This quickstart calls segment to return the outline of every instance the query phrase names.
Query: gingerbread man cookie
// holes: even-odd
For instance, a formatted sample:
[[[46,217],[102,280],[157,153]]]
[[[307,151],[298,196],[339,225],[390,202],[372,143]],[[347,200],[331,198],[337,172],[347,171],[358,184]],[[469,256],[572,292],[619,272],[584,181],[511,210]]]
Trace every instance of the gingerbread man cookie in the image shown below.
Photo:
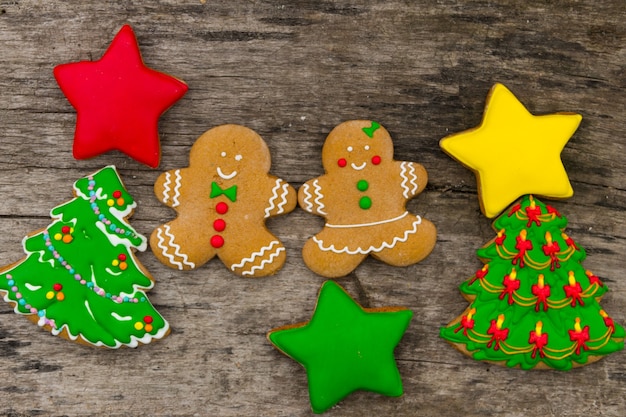
[[[157,258],[166,265],[181,270],[196,269],[217,255],[232,272],[241,276],[256,277],[266,276],[277,272],[286,260],[285,246],[264,226],[267,218],[290,212],[296,207],[296,191],[286,181],[268,174],[271,164],[269,149],[261,137],[251,129],[237,125],[222,125],[205,132],[191,148],[189,167],[167,171],[158,178],[155,184],[155,194],[160,201],[177,211],[178,217],[174,220],[158,227],[151,235],[150,244]]]
[[[423,166],[415,163],[393,160],[393,145],[389,133],[378,123],[371,121],[347,121],[334,128],[325,141],[322,152],[322,160],[326,174],[308,181],[299,189],[298,196],[299,205],[306,211],[325,217],[326,223],[322,231],[307,241],[303,249],[303,258],[308,267],[315,272],[326,277],[339,277],[349,274],[369,255],[390,265],[405,266],[416,263],[425,258],[433,249],[436,239],[436,228],[431,222],[408,212],[405,207],[407,201],[421,192],[427,183],[427,173]]]

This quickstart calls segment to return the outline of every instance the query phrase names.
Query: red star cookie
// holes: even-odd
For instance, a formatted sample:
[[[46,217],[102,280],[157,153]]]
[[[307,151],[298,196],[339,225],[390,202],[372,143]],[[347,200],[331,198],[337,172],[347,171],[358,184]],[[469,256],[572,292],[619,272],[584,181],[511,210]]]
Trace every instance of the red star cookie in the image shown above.
[[[73,152],[75,159],[87,159],[112,150],[119,150],[134,159],[156,169],[160,160],[160,149],[158,131],[158,119],[164,112],[185,94],[188,88],[184,82],[163,73],[150,69],[143,63],[135,35],[130,25],[124,25],[115,37],[108,49],[99,61],[83,61],[59,65],[54,68],[54,75],[62,91],[77,112],[77,116]]]

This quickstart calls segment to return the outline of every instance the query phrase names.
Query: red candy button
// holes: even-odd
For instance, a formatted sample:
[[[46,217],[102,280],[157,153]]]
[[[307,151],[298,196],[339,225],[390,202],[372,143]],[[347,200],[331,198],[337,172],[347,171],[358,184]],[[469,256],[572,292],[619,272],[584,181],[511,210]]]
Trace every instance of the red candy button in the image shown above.
[[[381,157],[377,155],[376,155],[371,158],[372,164],[377,165],[381,163]]]
[[[216,219],[213,224],[214,230],[218,232],[220,232],[224,231],[226,226],[226,222],[222,219]]]
[[[216,210],[218,214],[223,214],[227,213],[228,209],[229,208],[227,204],[223,202],[219,202],[216,206]]]
[[[342,168],[346,166],[347,164],[347,162],[345,158],[340,158],[338,161],[338,166]]]
[[[223,246],[224,242],[223,236],[215,235],[213,237],[212,235],[210,242],[212,247],[216,248],[220,248]]]

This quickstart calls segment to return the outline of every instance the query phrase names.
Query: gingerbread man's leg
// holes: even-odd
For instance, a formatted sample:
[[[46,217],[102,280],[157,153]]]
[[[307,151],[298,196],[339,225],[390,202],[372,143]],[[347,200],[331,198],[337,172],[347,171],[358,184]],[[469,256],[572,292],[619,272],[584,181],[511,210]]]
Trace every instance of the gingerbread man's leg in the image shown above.
[[[173,221],[162,225],[155,229],[150,238],[150,245],[156,257],[162,262],[169,267],[181,270],[189,270],[194,269],[204,264],[215,255],[215,250],[209,245],[209,238],[201,233],[197,233],[192,236],[189,232],[188,227],[184,227],[180,217]]]
[[[286,250],[282,243],[272,234],[268,230],[261,229],[248,238],[231,245],[225,244],[220,250],[218,255],[221,260],[232,272],[245,277],[262,277],[274,274],[284,265],[286,258]]]
[[[351,253],[337,249],[332,245],[326,246],[316,237],[308,240],[304,245],[302,253],[305,264],[314,272],[320,275],[330,278],[336,278],[345,276],[351,272],[367,257],[367,253]]]
[[[370,253],[373,257],[393,266],[407,266],[419,262],[428,256],[434,247],[436,242],[436,229],[433,223],[427,220],[422,218],[420,224],[413,224],[408,227],[399,228],[396,232],[397,237],[392,247],[383,249],[379,251]]]

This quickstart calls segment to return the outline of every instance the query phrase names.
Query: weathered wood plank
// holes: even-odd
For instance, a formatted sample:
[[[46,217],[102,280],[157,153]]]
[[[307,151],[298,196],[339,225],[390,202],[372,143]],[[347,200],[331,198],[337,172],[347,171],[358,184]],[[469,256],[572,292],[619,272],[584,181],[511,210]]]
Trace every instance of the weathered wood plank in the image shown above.
[[[153,197],[152,184],[161,171],[187,165],[190,146],[203,131],[222,123],[240,123],[257,130],[268,143],[273,155],[273,173],[297,186],[322,173],[320,153],[325,136],[336,124],[349,119],[374,119],[382,123],[395,139],[396,159],[418,161],[428,169],[431,180],[425,192],[409,204],[410,209],[433,221],[439,229],[438,246],[425,262],[406,268],[392,268],[370,259],[340,283],[364,306],[404,305],[415,312],[414,320],[396,352],[406,394],[396,399],[356,392],[327,414],[357,416],[374,413],[382,415],[550,416],[621,415],[626,407],[626,352],[616,353],[591,366],[569,372],[526,372],[475,362],[457,353],[438,337],[438,328],[467,307],[456,287],[480,265],[474,251],[495,236],[489,221],[479,213],[474,175],[439,151],[439,138],[479,124],[488,88],[496,81],[505,83],[534,113],[573,111],[583,114],[583,123],[562,154],[576,193],[573,198],[553,204],[570,219],[569,234],[589,252],[585,266],[603,278],[611,289],[601,304],[618,322],[626,324],[626,258],[625,118],[626,94],[625,8],[622,1],[498,2],[476,1],[255,1],[49,2],[0,0],[0,259],[4,265],[22,258],[21,237],[48,224],[50,208],[70,198],[73,181],[108,164],[117,164],[129,191],[140,204],[130,223],[145,235],[174,214]],[[323,221],[298,209],[290,215],[270,220],[269,227],[284,241],[288,251],[287,265],[274,277],[249,281],[231,275],[217,260],[194,272],[179,273],[160,264],[149,251],[138,256],[158,282],[149,297],[174,328],[168,339],[134,350],[109,351],[85,348],[48,335],[0,303],[0,415],[310,415],[306,379],[300,366],[274,350],[264,339],[268,328],[309,319],[322,279],[307,269],[298,254],[306,239],[320,229]],[[151,170],[116,152],[83,162],[70,157],[75,114],[51,75],[56,63],[99,58],[123,23],[133,24],[146,64],[187,81],[190,92],[159,120],[163,158],[159,170]]]

